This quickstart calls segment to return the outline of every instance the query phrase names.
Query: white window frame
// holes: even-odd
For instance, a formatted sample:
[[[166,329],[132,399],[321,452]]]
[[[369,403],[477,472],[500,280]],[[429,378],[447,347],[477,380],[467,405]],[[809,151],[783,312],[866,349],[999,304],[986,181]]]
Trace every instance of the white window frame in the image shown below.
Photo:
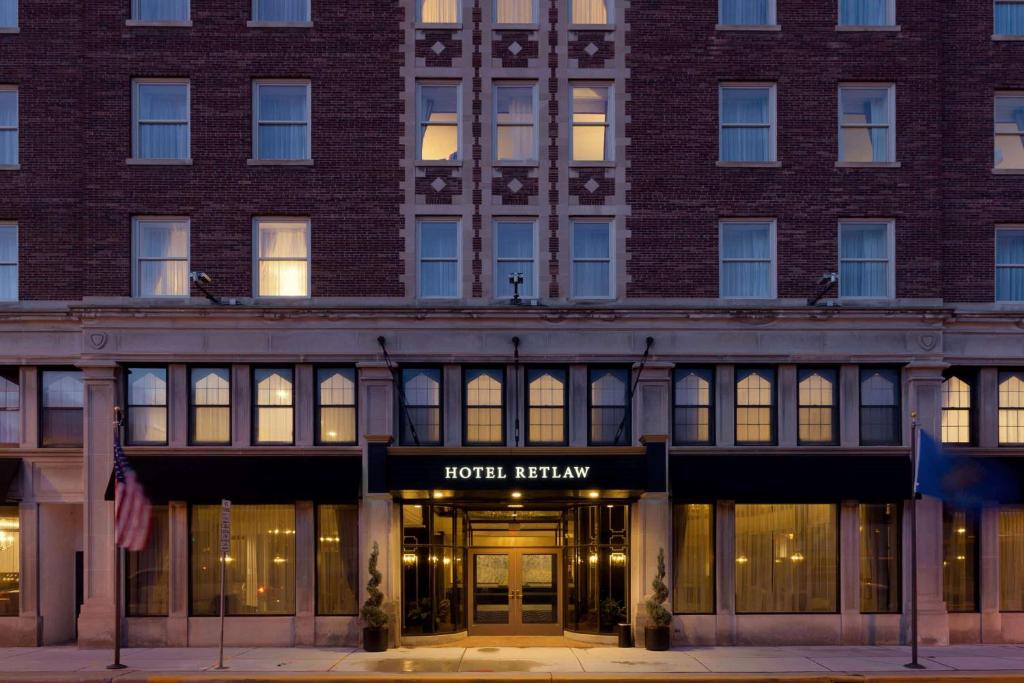
[[[139,17],[139,0],[131,0],[131,17],[126,23],[130,26],[191,26],[191,0],[185,0],[186,16],[185,20],[165,20],[143,19]]]
[[[578,301],[601,301],[612,300],[616,299],[617,283],[616,240],[616,218],[602,216],[575,216],[570,219],[570,299]],[[585,259],[577,258],[575,254],[575,232],[577,223],[602,223],[608,226],[608,239],[609,255],[607,259],[589,258]],[[577,262],[596,263],[607,262],[609,271],[609,290],[607,296],[579,296],[575,295],[576,267]]]
[[[997,140],[1001,137],[1014,137],[1014,134],[1006,133],[1001,134],[997,132],[996,112],[999,98],[1024,98],[1024,91],[1018,90],[997,90],[993,96],[993,169],[998,172],[1003,171],[1014,173],[1024,169],[1024,167],[1010,167],[998,168],[996,165],[995,155],[997,147]],[[1024,142],[1024,132],[1015,136],[1019,138]],[[1020,0],[1022,5],[1024,5],[1024,0]]]
[[[725,164],[752,165],[774,164],[778,163],[777,138],[777,84],[773,82],[721,82],[719,86],[718,110],[719,116],[719,162]],[[723,132],[725,128],[756,128],[769,128],[770,158],[766,161],[751,161],[747,160],[735,161],[729,161],[723,160]],[[733,89],[737,90],[748,89],[752,90],[769,89],[769,119],[767,124],[741,123],[724,123],[723,119],[725,91]]]
[[[843,29],[852,30],[867,28],[868,29],[883,27],[896,27],[896,0],[886,0],[885,17],[885,23],[881,24],[841,24],[841,4],[844,0],[836,0],[837,18],[837,26]]]
[[[303,0],[305,4],[305,11],[306,19],[299,21],[288,21],[268,20],[257,17],[257,9],[259,5],[259,0],[251,0],[250,14],[251,20],[247,22],[247,26],[274,26],[297,27],[307,27],[312,26],[312,5],[311,0]]]
[[[416,289],[418,298],[428,300],[456,300],[462,298],[463,285],[462,281],[463,271],[463,241],[462,220],[458,217],[431,216],[416,218]],[[456,235],[456,293],[453,297],[437,296],[427,296],[422,293],[422,264],[426,260],[423,256],[422,241],[422,226],[429,223],[454,223]],[[450,262],[452,259],[432,257],[428,261],[435,262]]]
[[[538,85],[537,81],[499,81],[492,83],[492,96],[493,100],[492,109],[492,152],[495,166],[512,165],[535,164],[539,162],[539,145],[540,129]],[[498,103],[497,90],[503,87],[531,87],[533,97],[532,109],[533,119],[532,123],[533,131],[533,147],[531,159],[498,160],[498,129],[504,125],[515,127],[519,124],[498,124]]]
[[[20,300],[20,289],[19,285],[20,271],[20,226],[15,222],[0,221],[0,227],[7,228],[14,228],[15,234],[15,261],[0,261],[0,265],[5,266],[14,266],[15,272],[14,293],[14,297],[10,299],[0,299],[0,301],[9,302],[14,302]]]
[[[275,164],[307,164],[312,161],[312,127],[311,123],[312,111],[311,81],[307,79],[258,79],[253,81],[252,88],[252,159],[258,163]],[[261,121],[259,110],[259,88],[265,86],[301,86],[306,87],[307,114],[305,124],[308,155],[305,159],[264,159],[258,156],[259,146],[259,131],[260,125],[272,125],[276,123],[292,125],[296,122],[271,121],[267,122]]]
[[[777,9],[777,0],[769,0],[769,10],[768,23],[764,24],[726,24],[723,20],[723,7],[725,0],[718,0],[717,29],[764,29],[765,27],[772,28],[778,26]]]
[[[185,260],[187,274],[191,271],[191,221],[189,217],[183,216],[154,216],[146,215],[132,217],[132,262],[131,266],[132,284],[132,297],[171,299],[185,299],[191,297],[190,286],[186,288],[185,294],[179,295],[145,295],[141,294],[140,280],[141,270],[138,266],[142,260],[164,262]],[[188,229],[188,238],[186,248],[186,255],[184,259],[174,258],[157,259],[140,257],[140,249],[143,226],[147,223],[167,223],[170,222],[181,222],[186,224]]]
[[[416,24],[428,27],[441,27],[452,26],[453,24],[446,22],[425,22],[422,17],[422,6],[420,0],[414,0],[415,4],[415,8]],[[463,15],[462,0],[454,0],[456,11],[456,19],[455,24],[461,24]]]
[[[778,268],[777,245],[777,219],[773,218],[757,217],[742,218],[734,217],[719,220],[718,233],[719,248],[718,263],[719,297],[723,299],[736,300],[772,300],[778,298],[777,287]],[[726,296],[723,291],[724,278],[722,277],[723,269],[723,264],[727,262],[724,256],[724,236],[727,226],[736,224],[768,224],[769,228],[770,266],[769,270],[770,276],[768,297],[758,297]],[[729,259],[728,262],[760,262],[760,260],[746,259]]]
[[[498,256],[498,241],[499,223],[530,223],[532,227],[532,244],[533,248],[531,258],[533,265],[533,280],[532,284],[533,296],[527,296],[520,292],[520,299],[532,301],[539,299],[539,240],[537,218],[533,217],[510,217],[493,218],[493,230],[492,234],[494,261],[494,291],[496,296],[502,282],[499,282],[497,264],[506,261],[519,261],[523,259],[503,257]]]
[[[292,216],[260,216],[252,218],[252,277],[253,297],[260,299],[307,299],[312,297],[312,276],[311,221],[310,217]],[[307,283],[306,284],[307,292],[305,296],[285,295],[266,295],[260,294],[259,268],[262,261],[296,261],[300,259],[273,257],[263,258],[260,252],[259,232],[260,224],[265,223],[305,223]]]
[[[570,115],[569,138],[569,152],[568,157],[571,163],[584,166],[588,164],[611,162],[615,161],[615,99],[614,84],[610,82],[592,81],[570,81],[569,86],[569,103]],[[607,92],[607,114],[605,123],[583,123],[577,124],[574,119],[575,112],[574,108],[575,102],[574,91],[576,87],[585,88],[604,88]],[[577,125],[584,127],[605,127],[605,148],[603,160],[577,160],[573,159],[574,147],[574,132]]]
[[[1024,224],[999,224],[995,226],[995,238],[993,242],[993,300],[997,303],[1004,303],[1009,304],[1020,303],[1024,303],[1024,299],[999,299],[997,286],[998,282],[998,274],[1001,269],[1024,269],[1024,263],[1016,264],[999,264],[998,259],[998,233],[1004,231],[1009,231],[1024,232]]]
[[[993,10],[993,20],[992,24],[993,28],[993,36],[999,38],[1007,37],[1013,39],[1018,37],[1022,34],[1002,34],[996,33],[995,20],[995,9],[998,4],[1024,4],[1024,0],[993,0],[992,6]]]
[[[15,16],[13,25],[0,26],[0,34],[5,33],[20,33],[20,0],[15,0]]]
[[[572,14],[572,6],[573,0],[567,0],[567,13],[569,16],[571,26],[615,26],[615,10],[616,12],[615,0],[604,0],[609,20],[606,24],[585,24],[577,22]]]
[[[895,84],[890,82],[884,83],[850,82],[852,83],[840,83],[837,92],[837,163],[843,165],[866,166],[879,166],[890,165],[897,162],[896,153],[896,108]],[[844,128],[880,128],[885,126],[889,132],[888,139],[887,160],[878,162],[851,162],[843,159],[842,133]],[[843,90],[877,90],[883,88],[887,90],[887,106],[888,120],[886,124],[843,124]]]
[[[416,136],[416,153],[417,161],[424,161],[428,164],[433,163],[462,163],[464,158],[462,127],[463,109],[461,81],[439,81],[423,80],[416,83],[416,117],[417,123]],[[429,125],[452,126],[456,127],[457,145],[457,160],[453,162],[442,160],[423,160],[422,155],[423,138],[425,127],[428,123],[423,117],[422,96],[422,90],[424,86],[429,87],[454,87],[456,91],[456,120],[455,124],[439,123],[429,123]]]
[[[534,26],[540,24],[538,0],[531,0],[531,7],[532,21],[525,24],[521,22],[509,23],[503,23],[498,21],[498,4],[501,0],[492,0],[491,7],[493,21],[493,25],[497,27]]]
[[[20,168],[20,93],[18,85],[10,85],[0,84],[0,91],[11,92],[15,93],[15,126],[0,126],[0,131],[14,131],[16,140],[15,149],[15,157],[12,163],[0,163],[0,169],[16,170]]]
[[[132,160],[137,162],[158,164],[167,163],[191,163],[191,87],[189,79],[162,78],[139,78],[132,80]],[[186,94],[186,118],[182,120],[163,120],[143,121],[139,119],[140,103],[139,89],[144,85],[184,85]],[[140,128],[145,123],[168,124],[179,124],[184,123],[186,127],[186,137],[187,155],[184,159],[144,158],[139,158]]]
[[[895,220],[886,218],[853,218],[839,220],[837,227],[837,273],[841,273],[838,285],[838,296],[843,300],[890,300],[895,298],[896,275],[895,242]],[[883,223],[886,227],[886,256],[887,272],[886,293],[884,297],[870,296],[856,296],[843,294],[842,267],[843,262],[880,262],[880,259],[860,259],[844,258],[842,252],[842,232],[844,226],[864,225],[866,224],[875,225]]]

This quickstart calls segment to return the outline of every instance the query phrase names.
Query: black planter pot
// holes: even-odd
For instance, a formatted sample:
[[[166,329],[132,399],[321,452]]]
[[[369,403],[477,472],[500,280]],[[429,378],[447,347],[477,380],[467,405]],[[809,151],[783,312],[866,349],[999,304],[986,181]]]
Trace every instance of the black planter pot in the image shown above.
[[[631,627],[630,623],[621,623],[617,625],[618,647],[623,648],[629,648],[633,647],[633,643]]]
[[[385,652],[388,648],[388,627],[364,627],[363,632],[363,647],[366,652]]]
[[[656,627],[645,627],[645,649],[653,651],[665,651],[670,649],[670,628],[667,626],[658,626]]]

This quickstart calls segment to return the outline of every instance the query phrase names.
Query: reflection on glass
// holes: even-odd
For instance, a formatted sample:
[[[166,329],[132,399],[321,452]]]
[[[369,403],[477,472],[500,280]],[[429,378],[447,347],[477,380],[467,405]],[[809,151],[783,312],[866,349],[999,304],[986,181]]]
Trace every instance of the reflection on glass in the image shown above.
[[[522,589],[521,604],[523,624],[555,624],[558,620],[557,554],[552,553],[536,554],[523,553],[521,557],[521,583]]]
[[[674,432],[676,444],[692,444],[709,443],[711,439],[711,402],[712,370],[704,368],[677,368],[675,375],[675,385]]]
[[[1024,507],[1019,506],[1011,507],[1007,506],[999,510],[999,545],[1000,609],[1005,612],[1024,612]]]
[[[1009,96],[1003,95],[995,97],[995,156],[994,163],[996,169],[1024,169],[1024,96]],[[1018,4],[1021,9],[1022,31],[1024,31],[1024,4]]]
[[[150,534],[146,547],[142,551],[125,553],[125,587],[126,591],[125,610],[127,616],[168,616],[169,570],[169,521],[168,508],[164,506],[153,506],[152,511]],[[0,521],[0,533],[2,533],[2,521]]]
[[[999,414],[999,444],[1019,444],[1024,443],[1024,373],[1018,372],[999,372],[998,398]]]
[[[358,550],[358,518],[357,507],[353,505],[318,505],[317,513],[317,615],[341,615],[356,614],[358,610],[359,575]]]
[[[402,444],[438,444],[441,440],[440,398],[441,394],[441,371],[437,368],[406,368],[401,371],[406,408],[402,417]]]
[[[12,445],[20,442],[20,402],[19,371],[17,367],[0,368],[0,444]]]
[[[416,505],[407,504],[402,506],[402,630],[404,634],[450,633],[466,628],[464,571],[465,543],[464,518],[461,511],[446,506]]]
[[[890,121],[889,88],[840,88],[840,160],[848,162],[883,162],[894,161],[890,156]]]
[[[20,608],[20,521],[18,507],[0,507],[0,617],[18,617]]]
[[[476,554],[474,558],[474,624],[508,624],[510,611],[509,592],[510,556],[506,554]]]
[[[603,161],[609,159],[608,136],[610,90],[606,87],[586,86],[574,86],[572,90],[572,134],[573,150],[572,159],[576,161]]]
[[[943,504],[943,595],[948,612],[975,612],[978,608],[978,566],[977,543],[979,528],[979,520],[977,511],[956,509],[947,504]]]
[[[887,504],[863,504],[859,506],[860,560],[860,581],[861,613],[895,613],[900,611],[899,505]]]
[[[42,374],[42,430],[41,445],[45,447],[81,447],[83,438],[83,411],[84,387],[81,371],[69,370],[44,370]]]
[[[629,394],[629,370],[621,368],[590,369],[590,443],[596,445],[614,445],[625,444],[630,441],[628,412]]]
[[[420,85],[420,160],[459,160],[459,135],[458,106],[459,89],[458,85]]]
[[[496,109],[495,123],[496,127],[496,156],[498,161],[511,160],[529,160],[535,158],[534,120],[534,86],[498,86],[494,88]]]
[[[711,504],[681,504],[674,506],[674,541],[675,553],[673,566],[674,576],[672,599],[672,608],[674,613],[712,613],[714,609],[714,585],[715,575],[714,552],[714,528]]]
[[[897,445],[900,439],[898,406],[899,376],[898,370],[883,368],[861,368],[860,411],[861,445]]]
[[[628,504],[583,505],[570,509],[567,514],[565,534],[566,540],[566,629],[584,633],[612,633],[617,625],[629,620],[629,595],[628,591],[629,557]]]

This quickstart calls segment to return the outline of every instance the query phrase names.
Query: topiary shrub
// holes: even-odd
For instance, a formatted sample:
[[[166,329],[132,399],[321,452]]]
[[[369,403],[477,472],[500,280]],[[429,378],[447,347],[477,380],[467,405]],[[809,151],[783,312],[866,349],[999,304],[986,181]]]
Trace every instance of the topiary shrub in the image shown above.
[[[380,628],[386,625],[388,621],[388,615],[382,607],[384,596],[379,589],[382,579],[382,575],[378,569],[379,549],[378,544],[375,540],[368,562],[368,570],[370,577],[366,587],[368,596],[361,609],[360,614],[365,623],[372,628]]]
[[[664,605],[668,598],[669,591],[664,581],[666,574],[665,568],[664,549],[659,548],[657,573],[651,584],[653,594],[645,600],[645,607],[649,618],[656,627],[666,627],[670,625],[672,620],[672,615]]]

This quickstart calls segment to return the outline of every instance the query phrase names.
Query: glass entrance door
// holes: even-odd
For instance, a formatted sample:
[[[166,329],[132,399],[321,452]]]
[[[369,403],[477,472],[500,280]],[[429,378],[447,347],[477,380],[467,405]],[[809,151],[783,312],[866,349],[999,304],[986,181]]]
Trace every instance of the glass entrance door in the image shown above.
[[[496,548],[471,550],[470,616],[469,633],[477,635],[561,635],[560,551],[553,549]]]

